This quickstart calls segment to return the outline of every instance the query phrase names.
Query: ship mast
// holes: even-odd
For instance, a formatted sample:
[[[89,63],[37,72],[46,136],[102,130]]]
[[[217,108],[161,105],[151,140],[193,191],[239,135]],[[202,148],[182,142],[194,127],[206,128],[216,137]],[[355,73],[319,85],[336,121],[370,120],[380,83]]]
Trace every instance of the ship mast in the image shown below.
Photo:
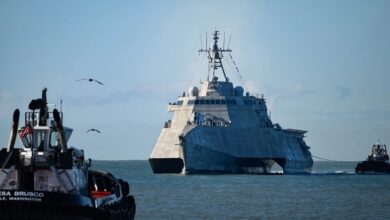
[[[199,52],[202,53],[207,53],[208,55],[209,61],[208,70],[207,81],[209,81],[210,75],[212,72],[212,78],[216,77],[215,76],[215,71],[219,68],[221,68],[226,82],[228,82],[228,78],[226,76],[224,68],[222,64],[223,52],[233,52],[229,49],[220,48],[219,49],[217,44],[219,39],[218,34],[219,36],[219,31],[216,30],[214,33],[214,44],[212,48],[207,49],[207,45],[206,44],[206,49],[200,49]],[[207,38],[206,41],[207,43]]]

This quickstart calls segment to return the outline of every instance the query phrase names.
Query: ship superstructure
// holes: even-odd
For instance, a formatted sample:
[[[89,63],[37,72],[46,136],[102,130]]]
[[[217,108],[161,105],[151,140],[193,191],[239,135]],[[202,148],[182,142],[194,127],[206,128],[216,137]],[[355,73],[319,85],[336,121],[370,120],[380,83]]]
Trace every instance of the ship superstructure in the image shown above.
[[[272,122],[268,114],[266,102],[263,96],[259,97],[244,91],[242,86],[234,86],[227,76],[222,62],[225,53],[231,53],[231,49],[218,48],[219,32],[215,31],[213,37],[214,43],[211,48],[198,50],[208,55],[208,73],[206,81],[201,82],[199,90],[196,86],[190,88],[188,94],[184,94],[178,98],[177,102],[169,105],[168,110],[173,113],[173,117],[165,123],[152,152],[149,161],[154,173],[269,173],[274,163],[279,164],[283,169],[284,173],[310,173],[313,163],[310,151],[304,140],[305,131],[297,129],[284,129],[278,124]],[[224,76],[222,81],[217,77],[218,71]]]

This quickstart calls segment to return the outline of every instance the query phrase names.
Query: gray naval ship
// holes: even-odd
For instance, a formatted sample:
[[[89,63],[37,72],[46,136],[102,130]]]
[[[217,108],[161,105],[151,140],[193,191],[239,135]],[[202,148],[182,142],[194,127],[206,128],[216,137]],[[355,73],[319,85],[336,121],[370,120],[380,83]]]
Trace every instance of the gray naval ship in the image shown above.
[[[304,135],[307,131],[296,129],[284,129],[278,124],[272,122],[268,114],[265,98],[254,96],[248,92],[244,93],[243,87],[239,86],[234,87],[226,75],[222,62],[224,55],[232,50],[218,47],[219,32],[215,31],[213,36],[214,42],[212,48],[199,50],[199,52],[208,54],[209,64],[207,80],[200,83],[200,90],[196,87],[191,87],[188,94],[183,93],[178,99],[176,103],[169,104],[168,111],[173,113],[173,118],[165,123],[149,159],[150,164],[154,173],[181,173],[185,174],[206,173],[243,173],[266,174],[271,173],[271,167],[276,163],[282,168],[284,174],[299,174],[310,173],[313,165],[312,156],[304,140]],[[217,73],[223,73],[224,81],[218,80]]]

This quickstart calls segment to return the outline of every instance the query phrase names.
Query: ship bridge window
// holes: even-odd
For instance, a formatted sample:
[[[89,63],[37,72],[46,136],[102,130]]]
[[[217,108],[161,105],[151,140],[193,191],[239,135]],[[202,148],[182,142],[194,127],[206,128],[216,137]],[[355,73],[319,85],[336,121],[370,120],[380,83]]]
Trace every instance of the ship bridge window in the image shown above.
[[[36,129],[33,135],[34,136],[33,143],[33,147],[39,150],[39,151],[43,151],[47,148],[49,136],[49,131],[47,130],[40,130]]]
[[[19,136],[21,140],[24,147],[27,148],[31,148],[32,144],[32,133],[33,133],[32,129],[28,126],[23,129],[24,130],[19,131]]]
[[[183,103],[183,101],[181,100],[179,101],[177,101],[177,105],[182,105]]]
[[[187,104],[189,105],[193,105],[195,102],[195,100],[189,100]]]
[[[49,147],[54,148],[56,148],[59,144],[59,137],[57,131],[53,131],[53,129],[50,133],[50,143]]]
[[[201,99],[197,100],[189,100],[187,104],[190,105],[194,105],[192,104],[199,105],[223,105],[227,104],[231,105],[235,105],[237,104],[236,100],[232,99],[228,100],[220,99]]]

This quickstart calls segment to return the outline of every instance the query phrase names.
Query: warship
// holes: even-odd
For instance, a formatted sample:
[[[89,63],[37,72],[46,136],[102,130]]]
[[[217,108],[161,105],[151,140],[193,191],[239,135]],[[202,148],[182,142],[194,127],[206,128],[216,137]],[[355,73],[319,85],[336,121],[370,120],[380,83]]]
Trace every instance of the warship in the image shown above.
[[[358,163],[355,169],[355,172],[360,174],[367,173],[390,173],[390,168],[389,157],[387,153],[387,149],[386,145],[382,144],[381,145],[378,140],[378,142],[372,146],[372,150],[368,156],[367,160]]]
[[[155,144],[149,160],[150,165],[154,173],[181,173],[185,174],[208,173],[239,173],[270,174],[272,166],[276,163],[283,169],[283,174],[303,174],[310,173],[313,165],[312,155],[304,140],[306,131],[298,129],[284,129],[277,123],[272,122],[268,112],[264,96],[253,95],[246,90],[245,94],[242,86],[234,86],[227,76],[222,62],[226,53],[232,58],[230,49],[221,48],[218,46],[219,32],[215,31],[213,35],[213,45],[209,48],[199,50],[200,53],[206,53],[208,57],[208,71],[206,81],[201,81],[199,90],[196,86],[190,87],[188,94],[184,93],[178,97],[177,101],[169,104],[168,111],[173,113],[172,119],[165,122],[162,130]],[[223,80],[219,80],[218,75],[223,75]]]
[[[46,95],[47,89],[44,87],[41,98],[32,100],[28,106],[31,111],[25,112],[25,125],[18,129],[20,111],[16,109],[13,115],[13,122],[7,147],[0,150],[0,219],[77,219],[90,220],[97,219],[124,220],[133,219],[135,214],[135,204],[133,196],[129,195],[129,184],[124,180],[115,178],[112,174],[105,172],[90,169],[91,160],[85,160],[84,151],[73,147],[69,147],[67,143],[73,130],[63,125],[63,113],[54,108],[51,113],[48,108]],[[21,148],[15,148],[15,142],[18,135],[23,145]]]

